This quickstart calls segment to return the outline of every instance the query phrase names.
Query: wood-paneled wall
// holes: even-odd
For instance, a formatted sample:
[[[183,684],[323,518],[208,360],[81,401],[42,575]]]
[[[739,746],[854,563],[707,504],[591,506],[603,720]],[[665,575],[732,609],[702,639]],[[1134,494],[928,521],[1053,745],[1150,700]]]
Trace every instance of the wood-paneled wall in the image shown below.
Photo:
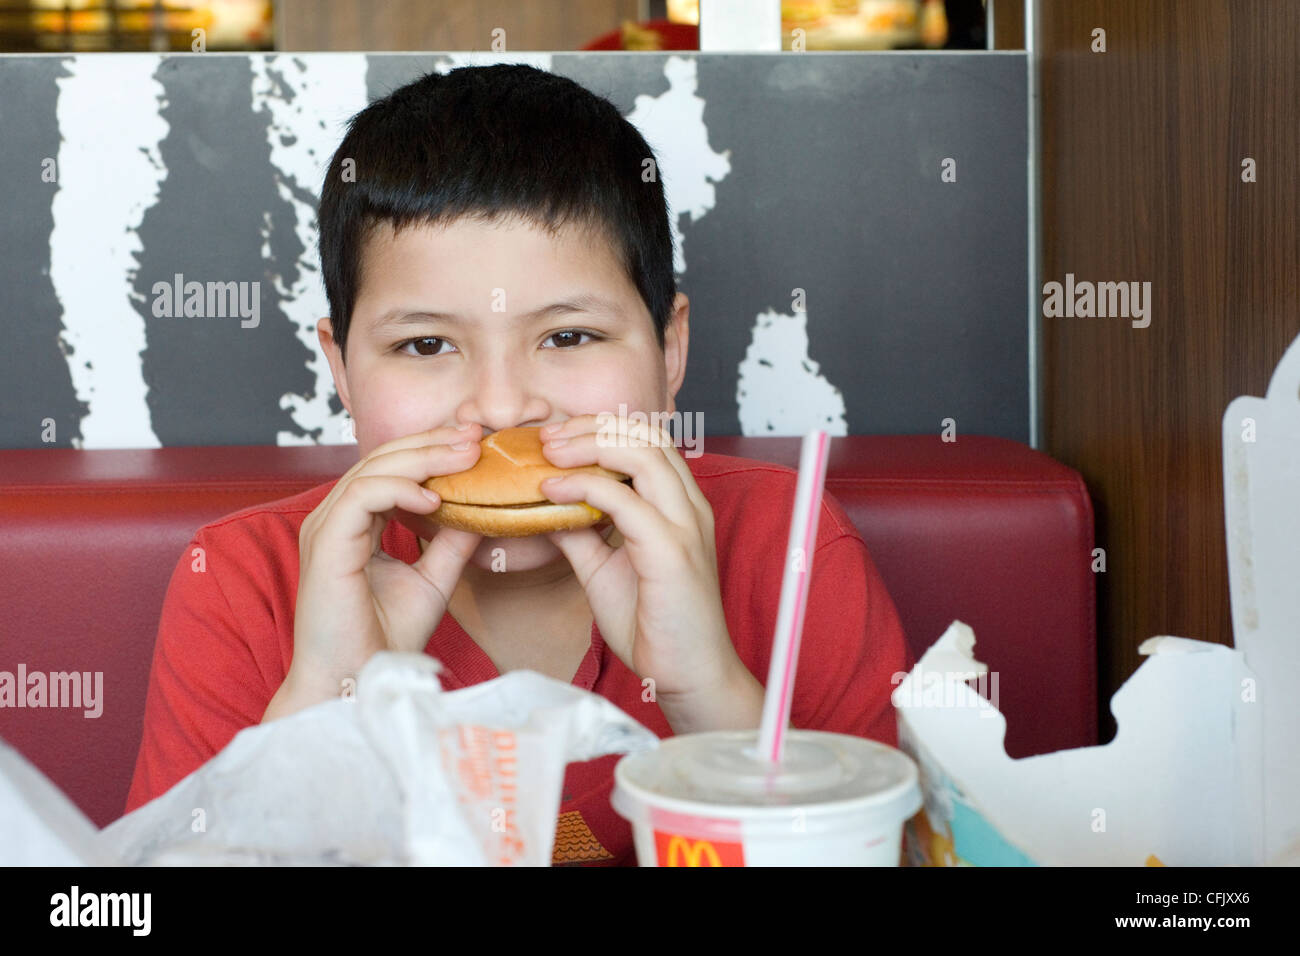
[[[987,0],[993,11],[993,45],[994,49],[1009,50],[1024,49],[1024,28],[1025,0]]]
[[[576,50],[602,34],[618,28],[624,19],[637,20],[639,0],[392,0],[279,0],[277,7],[277,50],[295,51],[490,51],[495,27],[504,28],[507,50]]]
[[[1220,430],[1224,409],[1238,394],[1264,395],[1272,369],[1300,330],[1300,3],[1283,0],[1037,0],[1041,106],[1042,280],[1147,281],[1152,284],[1150,326],[1136,329],[1123,318],[1042,318],[1044,451],[1082,472],[1096,504],[1098,545],[1106,549],[1107,570],[1098,579],[1102,701],[1141,663],[1136,648],[1148,636],[1170,634],[1230,644],[1232,640],[1225,543]],[[1242,182],[1245,159],[1254,159],[1256,182]],[[1093,52],[1094,30],[1105,30],[1105,52]],[[1104,705],[1102,740],[1114,732]]]

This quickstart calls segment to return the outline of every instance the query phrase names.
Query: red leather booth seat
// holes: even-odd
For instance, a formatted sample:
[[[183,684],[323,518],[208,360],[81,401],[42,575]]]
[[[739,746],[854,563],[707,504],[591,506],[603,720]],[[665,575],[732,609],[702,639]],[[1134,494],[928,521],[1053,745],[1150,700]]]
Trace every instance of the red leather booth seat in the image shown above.
[[[286,496],[337,477],[356,461],[356,446],[318,447],[204,447],[122,451],[38,450],[0,451],[0,672],[103,672],[103,711],[99,718],[86,718],[80,709],[0,709],[0,736],[30,759],[101,827],[121,816],[139,744],[152,650],[167,581],[191,534],[203,524],[245,506]],[[895,602],[915,656],[919,656],[956,617],[974,627],[977,656],[998,674],[999,705],[1008,718],[1007,751],[1014,757],[1096,744],[1097,715],[1092,508],[1079,474],[1015,441],[967,436],[946,444],[936,436],[859,436],[833,440],[826,485],[858,526]],[[799,439],[708,437],[704,450],[798,466]]]

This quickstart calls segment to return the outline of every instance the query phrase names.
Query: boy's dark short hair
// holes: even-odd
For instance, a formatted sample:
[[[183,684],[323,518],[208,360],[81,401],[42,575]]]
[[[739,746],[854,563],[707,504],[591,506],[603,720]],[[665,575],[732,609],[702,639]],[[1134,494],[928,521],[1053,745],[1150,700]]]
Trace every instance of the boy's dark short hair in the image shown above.
[[[457,68],[445,74],[430,73],[366,107],[353,117],[325,175],[319,209],[320,256],[334,339],[343,351],[359,287],[363,245],[376,225],[387,221],[399,230],[411,224],[445,225],[467,216],[490,221],[516,215],[552,233],[571,223],[606,238],[648,308],[661,348],[675,293],[672,238],[660,173],[644,174],[654,154],[636,128],[608,101],[569,79],[530,66],[513,64]],[[344,161],[352,159],[355,181],[344,180]]]

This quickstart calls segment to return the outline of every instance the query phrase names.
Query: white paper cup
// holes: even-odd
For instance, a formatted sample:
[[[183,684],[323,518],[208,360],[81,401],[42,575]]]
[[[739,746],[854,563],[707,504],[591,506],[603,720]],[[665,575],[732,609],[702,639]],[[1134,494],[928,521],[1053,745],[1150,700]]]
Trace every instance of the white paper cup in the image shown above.
[[[863,738],[826,732],[791,730],[787,734],[782,765],[775,771],[756,755],[758,730],[679,735],[662,740],[658,748],[624,757],[616,764],[612,807],[632,824],[638,861],[641,866],[897,866],[904,824],[922,804],[916,764],[900,750]]]

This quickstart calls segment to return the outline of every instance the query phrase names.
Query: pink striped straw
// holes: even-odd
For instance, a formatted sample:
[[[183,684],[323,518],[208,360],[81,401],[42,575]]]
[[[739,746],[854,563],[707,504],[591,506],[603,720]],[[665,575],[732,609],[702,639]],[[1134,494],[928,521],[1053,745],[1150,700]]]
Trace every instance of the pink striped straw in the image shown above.
[[[815,430],[804,436],[784,572],[758,744],[758,754],[772,764],[780,764],[791,709],[793,688],[804,621],[829,450],[829,437],[825,431]]]

